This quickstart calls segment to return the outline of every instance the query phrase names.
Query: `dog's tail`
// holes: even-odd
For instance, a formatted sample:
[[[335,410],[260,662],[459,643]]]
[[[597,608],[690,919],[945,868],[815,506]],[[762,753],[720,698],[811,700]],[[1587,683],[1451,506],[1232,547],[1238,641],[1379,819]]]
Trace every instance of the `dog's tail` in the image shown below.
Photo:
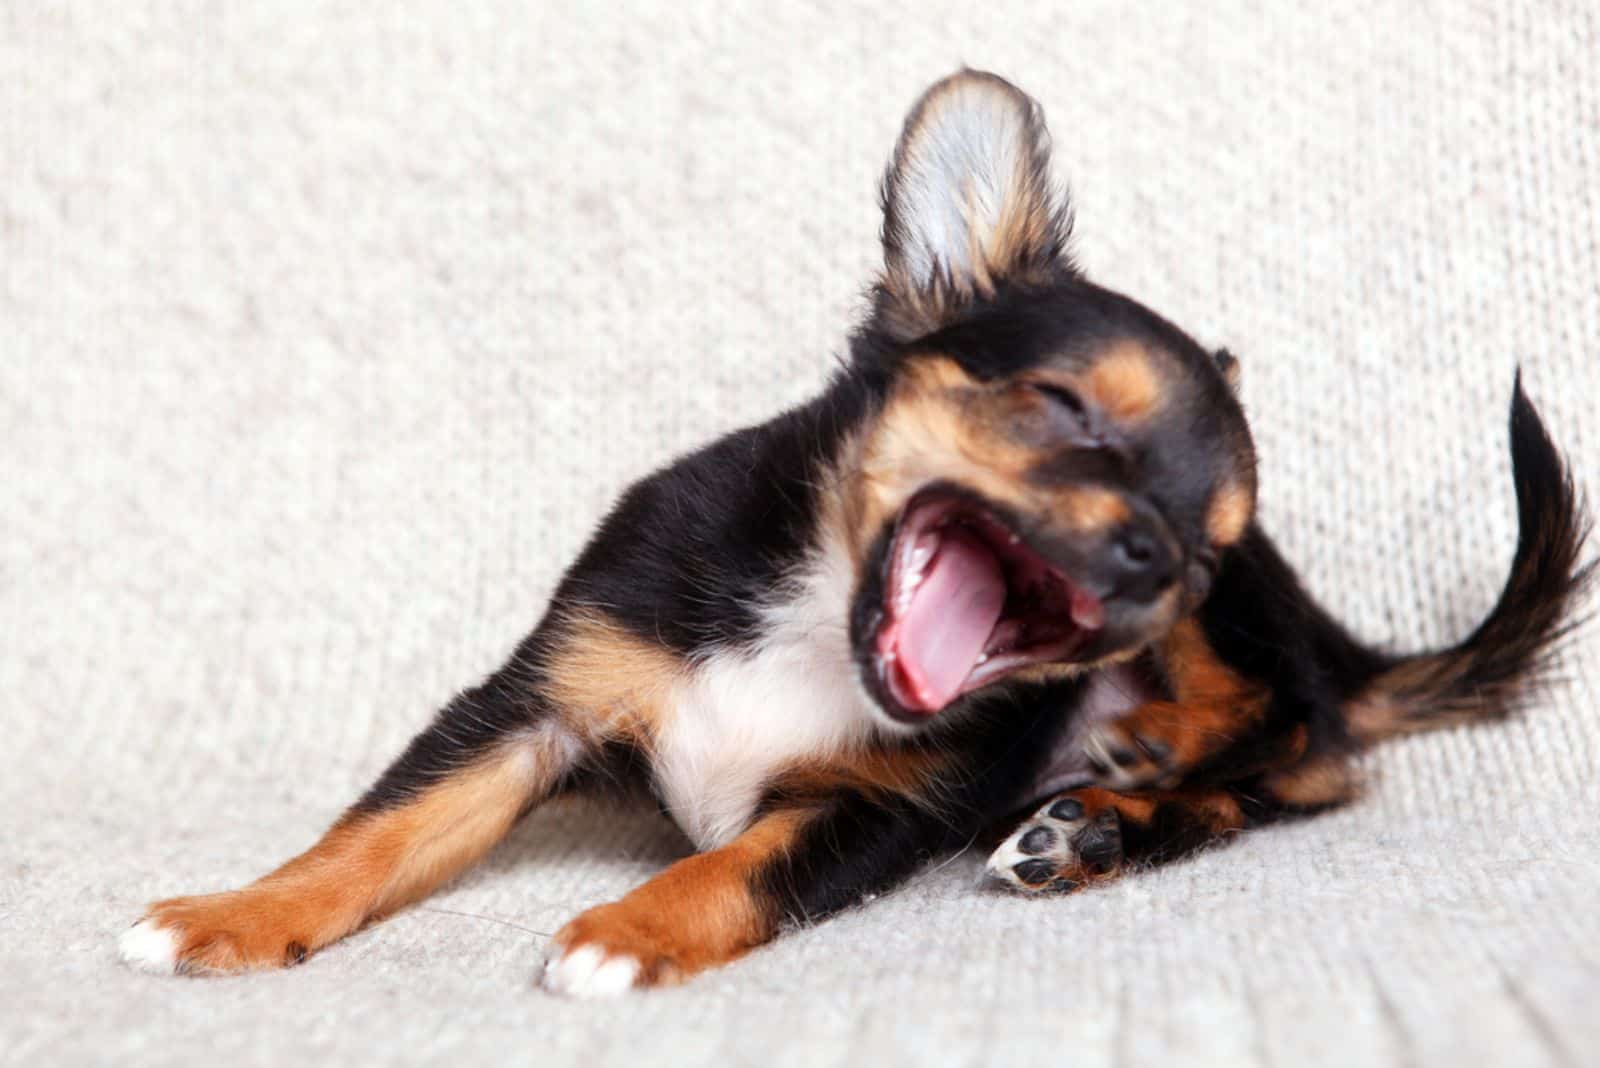
[[[1596,561],[1583,562],[1584,545],[1590,528],[1571,474],[1521,386],[1519,371],[1510,409],[1510,444],[1519,522],[1517,543],[1508,579],[1492,611],[1465,640],[1445,650],[1391,659],[1376,672],[1345,706],[1350,738],[1366,747],[1392,736],[1460,723],[1505,718],[1546,678],[1557,646],[1581,623],[1569,614],[1596,576]]]

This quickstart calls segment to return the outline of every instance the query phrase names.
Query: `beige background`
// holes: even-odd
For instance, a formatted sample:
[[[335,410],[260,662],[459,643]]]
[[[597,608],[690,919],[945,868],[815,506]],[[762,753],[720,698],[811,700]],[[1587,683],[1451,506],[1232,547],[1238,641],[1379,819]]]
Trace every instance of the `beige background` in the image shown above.
[[[1042,99],[1078,203],[1080,256],[1093,273],[1240,355],[1264,463],[1265,516],[1320,593],[1369,638],[1408,648],[1461,634],[1492,599],[1514,539],[1503,422],[1515,364],[1592,490],[1600,459],[1600,19],[1591,3],[1430,5],[1206,5],[1044,5],[0,4],[0,1007],[0,1062],[51,1063],[477,1062],[797,1065],[922,1063],[1577,1064],[1595,1056],[1600,1005],[1600,658],[1592,634],[1564,663],[1567,678],[1522,724],[1409,741],[1372,758],[1373,790],[1357,807],[1071,900],[1025,901],[975,892],[979,858],[964,855],[889,897],[679,990],[602,1005],[561,1003],[529,987],[547,930],[647,877],[682,847],[661,822],[576,807],[536,815],[486,865],[434,900],[289,972],[234,981],[158,981],[115,964],[113,940],[149,897],[235,885],[308,843],[452,691],[492,668],[536,617],[556,577],[618,488],[678,451],[807,396],[826,375],[877,258],[875,184],[905,109],[924,85],[964,61],[1004,72]]]

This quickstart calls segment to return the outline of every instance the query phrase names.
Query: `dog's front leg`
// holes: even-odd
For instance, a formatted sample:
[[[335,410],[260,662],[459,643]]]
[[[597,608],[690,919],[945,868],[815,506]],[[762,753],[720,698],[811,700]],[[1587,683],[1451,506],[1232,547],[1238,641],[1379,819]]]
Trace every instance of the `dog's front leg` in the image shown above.
[[[785,924],[812,922],[899,882],[942,845],[938,822],[901,797],[873,798],[852,792],[818,804],[772,809],[726,846],[683,859],[618,901],[590,909],[567,924],[553,939],[542,980],[546,989],[574,996],[610,996],[628,989],[679,982],[699,971],[723,964],[772,939]]]
[[[575,766],[582,746],[541,695],[525,683],[523,667],[515,662],[481,685],[456,697],[356,805],[352,806],[314,846],[262,878],[237,890],[158,901],[122,939],[122,956],[137,968],[167,974],[210,974],[274,968],[297,964],[329,943],[420,898],[483,856],[510,828],[525,809],[549,795]]]
[[[761,889],[761,873],[785,854],[813,814],[802,809],[768,813],[726,846],[682,859],[614,903],[598,906],[579,915],[556,934],[543,976],[546,988],[575,996],[611,995],[631,987],[674,983],[702,969],[727,962],[772,937],[782,917]]]

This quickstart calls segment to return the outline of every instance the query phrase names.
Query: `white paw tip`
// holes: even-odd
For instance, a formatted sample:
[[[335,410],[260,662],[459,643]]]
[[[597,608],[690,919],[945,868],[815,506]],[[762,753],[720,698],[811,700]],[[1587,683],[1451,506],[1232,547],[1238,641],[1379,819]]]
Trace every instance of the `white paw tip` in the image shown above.
[[[177,938],[173,930],[159,926],[155,921],[147,919],[140,921],[123,933],[119,940],[119,951],[121,959],[133,968],[154,974],[171,975],[176,972],[177,948]]]
[[[640,971],[640,962],[632,956],[622,955],[608,957],[599,946],[582,945],[546,961],[542,979],[543,987],[552,992],[575,998],[586,998],[614,996],[632,988]]]
[[[981,880],[986,882],[995,879],[999,879],[1012,882],[1011,869],[1026,857],[1016,848],[1020,835],[1014,835],[996,849],[988,859]]]

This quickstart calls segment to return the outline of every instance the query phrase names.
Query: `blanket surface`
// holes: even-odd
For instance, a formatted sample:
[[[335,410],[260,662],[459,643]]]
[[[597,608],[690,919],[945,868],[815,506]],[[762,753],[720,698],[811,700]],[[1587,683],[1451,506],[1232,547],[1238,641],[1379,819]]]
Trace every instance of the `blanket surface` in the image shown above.
[[[1494,600],[1515,536],[1504,421],[1515,367],[1592,492],[1600,446],[1600,14],[1588,0],[1387,6],[1085,3],[529,4],[52,3],[0,7],[0,1063],[33,1064],[485,1063],[804,1066],[866,1064],[1590,1064],[1600,1043],[1600,648],[1591,631],[1564,655],[1561,680],[1517,723],[1408,740],[1369,757],[1365,798],[1330,816],[1246,835],[1199,858],[1068,898],[1022,900],[977,890],[978,852],[941,859],[906,887],[683,987],[613,1003],[564,1003],[531,986],[547,935],[578,910],[623,894],[686,848],[658,816],[571,805],[537,812],[482,866],[430,900],[284,973],[214,981],[157,980],[118,965],[113,942],[150,898],[240,885],[310,843],[450,694],[495,667],[536,619],[553,584],[619,488],[673,455],[804,398],[824,381],[878,259],[876,184],[905,110],[924,85],[964,63],[1001,71],[1042,100],[1078,211],[1077,252],[1091,273],[1238,355],[1263,461],[1264,520],[1315,589],[1359,634],[1396,649],[1459,638]]]

